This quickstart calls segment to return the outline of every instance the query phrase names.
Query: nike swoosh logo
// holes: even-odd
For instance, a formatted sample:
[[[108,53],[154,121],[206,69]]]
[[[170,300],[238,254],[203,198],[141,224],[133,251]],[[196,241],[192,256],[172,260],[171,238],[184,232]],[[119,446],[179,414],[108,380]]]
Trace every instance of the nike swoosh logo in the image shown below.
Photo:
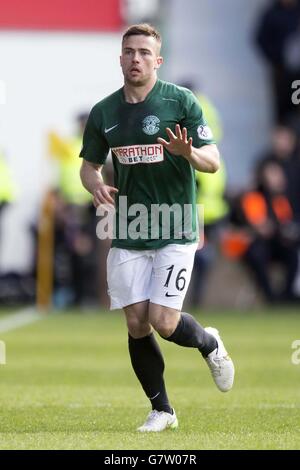
[[[152,397],[148,398],[151,400],[152,400],[159,396],[160,394],[160,392],[157,393],[157,394]]]
[[[164,295],[167,297],[173,297],[178,296],[178,294],[174,295],[168,293],[168,292]]]
[[[107,133],[109,132],[118,126],[120,124],[117,124],[113,126],[107,129],[106,127],[104,130],[104,132]]]

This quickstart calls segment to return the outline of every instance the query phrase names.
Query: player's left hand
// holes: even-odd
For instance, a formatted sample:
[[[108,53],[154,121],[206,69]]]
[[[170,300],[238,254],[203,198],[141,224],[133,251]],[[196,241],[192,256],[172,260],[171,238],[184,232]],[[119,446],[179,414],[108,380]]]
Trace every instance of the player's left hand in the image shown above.
[[[187,135],[187,129],[184,127],[181,131],[180,125],[176,123],[175,131],[175,135],[170,128],[166,128],[166,131],[170,140],[169,142],[162,138],[158,138],[157,141],[161,144],[171,153],[175,155],[181,155],[187,159],[191,156],[192,152],[192,144],[193,140],[192,137],[188,138]]]

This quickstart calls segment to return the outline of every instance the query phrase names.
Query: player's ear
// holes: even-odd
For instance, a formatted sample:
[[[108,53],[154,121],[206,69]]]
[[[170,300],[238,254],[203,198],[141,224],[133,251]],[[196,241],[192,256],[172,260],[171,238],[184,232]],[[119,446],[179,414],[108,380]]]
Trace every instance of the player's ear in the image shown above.
[[[155,69],[159,69],[160,67],[163,63],[163,57],[159,56],[158,56],[156,60],[156,65]]]

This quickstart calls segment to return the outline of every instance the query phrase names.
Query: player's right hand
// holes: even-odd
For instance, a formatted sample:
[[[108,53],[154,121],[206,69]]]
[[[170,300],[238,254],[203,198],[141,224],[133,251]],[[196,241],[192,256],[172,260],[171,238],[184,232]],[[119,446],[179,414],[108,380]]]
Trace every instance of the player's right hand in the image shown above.
[[[93,195],[94,197],[93,202],[95,207],[97,208],[98,206],[103,204],[114,205],[114,200],[112,196],[118,192],[118,189],[114,187],[107,185],[104,184],[94,191]]]

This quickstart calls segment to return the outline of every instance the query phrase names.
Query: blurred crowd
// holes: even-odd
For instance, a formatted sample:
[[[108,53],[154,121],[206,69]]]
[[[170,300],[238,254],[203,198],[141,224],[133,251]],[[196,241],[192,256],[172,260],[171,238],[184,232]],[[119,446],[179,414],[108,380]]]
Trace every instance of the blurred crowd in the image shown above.
[[[254,34],[253,46],[263,59],[268,70],[270,83],[273,113],[273,120],[269,146],[261,155],[253,155],[253,171],[247,188],[236,193],[227,188],[225,162],[223,158],[220,172],[216,175],[197,174],[198,192],[198,202],[204,203],[205,241],[204,247],[196,252],[194,270],[188,296],[190,304],[196,307],[202,303],[207,285],[209,271],[217,266],[221,256],[229,262],[243,264],[251,282],[265,301],[273,304],[279,302],[289,303],[300,302],[300,105],[292,99],[295,81],[300,81],[300,0],[272,0],[258,18]],[[221,120],[215,108],[203,94],[197,93],[202,108],[218,144],[222,138],[222,127]],[[222,289],[235,287],[224,280]]]
[[[235,249],[230,255],[240,257],[252,273],[257,284],[268,302],[297,302],[300,298],[299,284],[300,272],[299,266],[300,242],[300,105],[292,99],[295,82],[300,80],[300,0],[272,0],[258,19],[254,39],[254,45],[263,58],[268,69],[273,102],[273,126],[269,146],[262,155],[257,156],[253,171],[253,177],[248,189],[231,199],[230,221],[235,228]]]
[[[82,146],[82,136],[89,113],[82,112],[75,117],[77,130],[73,136],[62,136],[54,130],[48,135],[49,153],[56,171],[53,183],[48,195],[51,201],[54,237],[52,242],[53,260],[53,290],[52,303],[57,308],[88,305],[93,306],[99,305],[108,306],[105,266],[107,253],[109,248],[109,241],[99,241],[96,235],[97,218],[91,195],[83,188],[80,178],[81,159],[78,157]],[[43,235],[37,225],[35,229],[36,245],[36,260],[33,266],[38,266],[38,259],[42,258],[43,243],[40,239],[48,233]],[[42,290],[46,271],[49,267],[46,262],[41,264],[36,276]],[[109,166],[106,170],[105,179],[109,178]]]
[[[210,272],[217,268],[221,258],[228,262],[242,265],[254,286],[268,303],[299,302],[300,295],[300,107],[292,101],[293,83],[300,78],[300,0],[272,0],[257,19],[253,40],[253,46],[263,59],[268,71],[272,95],[273,119],[269,145],[261,155],[253,155],[253,171],[247,188],[237,192],[227,187],[226,164],[226,155],[221,156],[221,169],[213,175],[196,172],[197,190],[197,202],[204,205],[204,246],[196,252],[194,269],[187,299],[190,306],[197,307],[203,303]],[[109,305],[106,290],[106,257],[111,242],[99,240],[96,235],[97,216],[91,197],[82,186],[79,175],[80,162],[79,155],[87,114],[83,112],[76,116],[77,131],[71,136],[62,136],[56,129],[48,134],[49,152],[55,172],[53,183],[45,193],[44,214],[53,224],[42,224],[43,216],[39,215],[36,222],[30,228],[34,247],[34,255],[29,273],[25,280],[15,273],[3,273],[0,265],[0,303],[32,302],[36,298],[37,284],[42,291],[47,282],[51,284],[48,301],[58,308],[88,305]],[[180,79],[179,84],[192,90],[199,100],[206,118],[218,144],[223,140],[222,120],[215,106],[196,84]],[[0,152],[0,225],[6,208],[16,200],[15,185],[4,156]],[[112,184],[112,164],[107,163],[104,176],[108,184]],[[45,243],[49,248],[53,262],[51,266],[44,261]],[[227,288],[225,279],[221,288]]]
[[[252,182],[247,189],[231,199],[230,221],[231,225],[225,237],[223,245],[224,252],[228,257],[242,260],[249,269],[257,285],[268,302],[291,302],[299,300],[300,293],[297,284],[299,276],[300,230],[300,158],[299,135],[292,128],[277,124],[273,131],[271,146],[256,162]]]

